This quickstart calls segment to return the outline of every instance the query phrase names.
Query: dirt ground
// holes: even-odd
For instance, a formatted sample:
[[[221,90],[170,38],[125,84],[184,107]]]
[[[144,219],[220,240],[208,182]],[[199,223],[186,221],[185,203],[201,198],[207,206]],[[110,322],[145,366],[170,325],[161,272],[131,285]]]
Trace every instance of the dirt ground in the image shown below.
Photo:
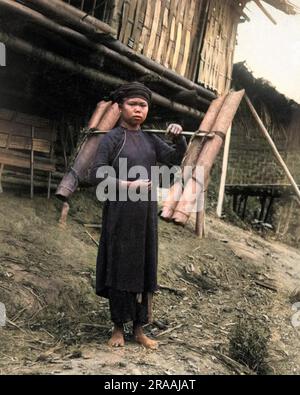
[[[83,224],[101,224],[101,204],[95,200],[93,191],[78,192],[72,200],[67,229],[63,230],[57,226],[61,205],[54,197],[49,200],[38,194],[32,201],[25,192],[6,191],[0,197],[0,302],[5,304],[7,311],[7,326],[0,328],[0,374],[7,374],[255,374],[253,370],[230,357],[230,339],[232,331],[241,319],[261,323],[269,328],[271,334],[266,361],[270,374],[300,374],[300,332],[294,303],[300,299],[295,290],[300,287],[300,250],[237,227],[211,216],[207,216],[207,237],[201,240],[193,234],[193,221],[184,228],[159,220],[159,289],[154,298],[154,323],[145,327],[145,331],[160,342],[158,351],[149,351],[134,343],[128,324],[126,348],[112,350],[105,344],[111,332],[111,326],[107,301],[94,295],[95,267],[97,248],[87,231],[98,241],[99,228],[86,228]]]

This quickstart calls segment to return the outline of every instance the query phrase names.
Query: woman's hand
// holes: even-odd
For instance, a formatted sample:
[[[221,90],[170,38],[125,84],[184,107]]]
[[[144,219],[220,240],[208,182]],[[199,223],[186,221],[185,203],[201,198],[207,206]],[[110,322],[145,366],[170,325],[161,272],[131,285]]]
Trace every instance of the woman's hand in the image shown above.
[[[138,189],[138,187],[141,191],[150,190],[152,186],[152,181],[149,181],[149,179],[137,179],[137,180],[129,182],[129,187],[134,189]]]
[[[152,186],[152,181],[149,181],[149,179],[136,179],[138,180],[130,181],[126,181],[122,180],[121,183],[122,187],[125,187],[135,189],[137,190],[138,188],[143,191],[150,190]]]
[[[171,135],[173,138],[174,139],[178,138],[180,134],[181,134],[183,130],[181,126],[181,125],[173,123],[169,125],[167,129],[167,134]]]

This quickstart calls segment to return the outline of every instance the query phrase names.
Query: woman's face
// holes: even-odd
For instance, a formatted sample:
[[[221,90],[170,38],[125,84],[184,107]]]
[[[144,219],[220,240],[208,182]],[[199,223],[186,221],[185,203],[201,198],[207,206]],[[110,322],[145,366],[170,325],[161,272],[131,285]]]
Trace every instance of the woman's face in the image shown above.
[[[128,124],[132,126],[134,126],[142,124],[145,120],[147,116],[148,112],[148,105],[147,101],[141,98],[129,98],[124,100],[123,104],[120,105],[121,115],[122,119]]]

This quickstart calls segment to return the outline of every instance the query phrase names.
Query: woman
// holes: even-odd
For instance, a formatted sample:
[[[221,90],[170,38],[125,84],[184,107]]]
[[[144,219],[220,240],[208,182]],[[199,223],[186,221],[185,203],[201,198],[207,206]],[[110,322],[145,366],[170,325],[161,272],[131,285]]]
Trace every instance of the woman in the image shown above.
[[[120,113],[120,119],[119,126],[106,133],[99,144],[91,174],[92,183],[97,183],[96,173],[98,169],[104,166],[112,166],[116,173],[116,177],[106,177],[105,181],[109,180],[110,185],[114,184],[118,191],[116,199],[107,199],[104,204],[102,218],[102,228],[97,259],[96,278],[96,294],[109,299],[111,318],[114,324],[112,336],[108,344],[115,347],[124,346],[124,333],[123,324],[129,321],[133,321],[133,333],[136,341],[146,347],[153,349],[157,347],[157,342],[148,338],[143,332],[142,326],[151,320],[151,308],[152,294],[157,288],[157,268],[158,248],[157,225],[157,200],[120,201],[118,192],[122,190],[127,192],[135,188],[145,190],[149,197],[152,188],[151,169],[157,162],[169,164],[180,164],[187,147],[185,138],[181,135],[182,129],[180,125],[173,124],[169,126],[168,131],[174,138],[176,148],[171,147],[155,135],[151,135],[141,130],[141,124],[145,121],[151,101],[151,91],[141,83],[134,82],[122,86],[112,94],[113,101],[119,103]],[[120,178],[121,169],[120,162],[126,159],[128,172],[134,166],[143,166],[147,171],[148,176],[144,179],[135,177]],[[99,177],[98,181],[103,181],[104,177]]]

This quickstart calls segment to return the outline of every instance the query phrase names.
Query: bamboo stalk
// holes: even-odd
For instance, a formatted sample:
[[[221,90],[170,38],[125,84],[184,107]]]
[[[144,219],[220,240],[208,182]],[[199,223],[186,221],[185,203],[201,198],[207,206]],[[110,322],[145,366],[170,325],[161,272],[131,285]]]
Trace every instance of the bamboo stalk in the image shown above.
[[[188,90],[162,76],[135,62],[125,56],[123,56],[116,52],[99,43],[95,43],[82,34],[67,27],[62,26],[43,15],[27,7],[17,3],[12,2],[9,0],[0,0],[0,5],[3,9],[13,13],[42,27],[47,29],[50,33],[54,33],[59,35],[65,37],[72,42],[89,48],[103,55],[108,57],[116,62],[120,63],[132,70],[143,76],[150,76],[155,80],[159,81],[168,87],[183,94],[196,93],[196,90]],[[195,99],[200,104],[207,106],[210,104],[209,100],[196,95]]]
[[[252,103],[248,97],[249,96],[245,95],[245,99],[254,118],[258,124],[259,127],[264,136],[271,147],[272,150],[275,157],[280,165],[284,171],[292,186],[298,199],[297,198],[297,202],[300,206],[300,191],[295,181],[288,168],[280,154],[277,148],[267,130],[255,109]]]
[[[126,83],[127,81],[120,79],[116,77],[82,65],[46,50],[42,50],[19,38],[7,35],[6,33],[0,32],[0,40],[8,46],[19,52],[29,55],[38,57],[44,61],[55,65],[75,73],[83,75],[87,78],[96,81],[98,81],[106,85],[110,85],[115,87]],[[203,113],[195,109],[171,100],[163,96],[153,92],[152,99],[153,97],[153,103],[169,109],[192,117],[198,119],[203,117]]]
[[[88,15],[75,7],[71,6],[60,0],[27,0],[26,4],[30,4],[42,11],[44,13],[49,15],[50,12],[54,16],[59,18],[63,17],[63,20],[75,27],[80,27],[86,33],[103,33],[110,34],[116,36],[116,31],[107,24],[92,16]]]
[[[105,41],[105,46],[106,46],[127,57],[155,72],[176,83],[187,89],[195,89],[199,94],[201,96],[208,99],[213,99],[216,97],[214,93],[208,90],[171,70],[168,69],[143,55],[136,52],[117,40],[110,37],[110,39]],[[55,8],[52,4],[62,4],[67,6],[68,5],[58,0],[54,0],[50,2],[45,0],[28,0],[26,5],[30,6],[30,3],[34,4],[43,11],[48,10],[55,11],[55,15],[61,20],[65,20],[65,11],[60,8],[62,7]],[[83,24],[78,22],[78,15],[76,16],[73,12],[68,14],[68,18],[67,19],[73,27],[85,34],[89,33],[90,35],[98,33],[95,31],[93,32],[91,28],[87,29]],[[71,9],[79,12],[84,15],[81,11],[71,6]]]
[[[98,133],[92,135],[85,139],[78,150],[74,161],[72,164],[72,169],[64,175],[55,193],[56,197],[62,200],[67,200],[75,191],[79,182],[85,179],[88,175],[88,170],[90,167],[98,147],[101,142],[102,135]],[[116,124],[120,116],[119,105],[116,103],[109,102],[109,106],[107,106],[101,101],[97,106],[97,107],[105,110],[100,119],[97,128],[102,131],[106,130],[107,131],[112,129]],[[95,115],[99,115],[97,110],[93,113],[92,117],[95,121]]]
[[[211,169],[216,158],[223,143],[222,135],[225,136],[233,119],[245,91],[243,90],[236,92],[232,92],[228,94],[211,129],[219,132],[214,138],[207,141],[200,152],[192,178],[189,179],[185,187],[182,195],[175,209],[173,217],[174,222],[184,225],[187,221],[196,204],[198,196],[199,196],[200,188],[196,188],[197,182],[204,187],[204,190],[207,190],[209,179]],[[197,177],[197,170],[203,169],[203,180],[195,180],[194,177]]]
[[[92,115],[92,116],[88,123],[88,127],[91,128],[96,128],[104,114],[108,108],[112,103],[111,101],[102,101],[98,103],[94,112]]]
[[[133,59],[140,64],[152,70],[187,89],[192,89],[196,90],[198,94],[208,99],[215,99],[216,95],[212,92],[206,89],[182,76],[181,76],[172,70],[167,68],[156,62],[140,54],[135,52],[121,43],[116,40],[108,40],[105,44],[110,48],[121,54]]]
[[[195,138],[199,133],[195,133],[191,139],[187,148],[187,150],[182,162],[183,178],[185,183],[187,183],[185,189],[192,187],[192,180],[187,181],[189,176],[190,178],[190,174],[184,169],[190,169],[186,166],[192,166],[194,169],[201,150],[203,147],[203,141]],[[181,182],[177,181],[170,189],[167,199],[163,203],[163,207],[161,215],[161,218],[167,221],[171,220],[172,216],[182,194],[182,189]],[[205,135],[211,134],[210,132],[224,103],[226,97],[225,95],[216,99],[212,102],[201,123],[199,129]]]

